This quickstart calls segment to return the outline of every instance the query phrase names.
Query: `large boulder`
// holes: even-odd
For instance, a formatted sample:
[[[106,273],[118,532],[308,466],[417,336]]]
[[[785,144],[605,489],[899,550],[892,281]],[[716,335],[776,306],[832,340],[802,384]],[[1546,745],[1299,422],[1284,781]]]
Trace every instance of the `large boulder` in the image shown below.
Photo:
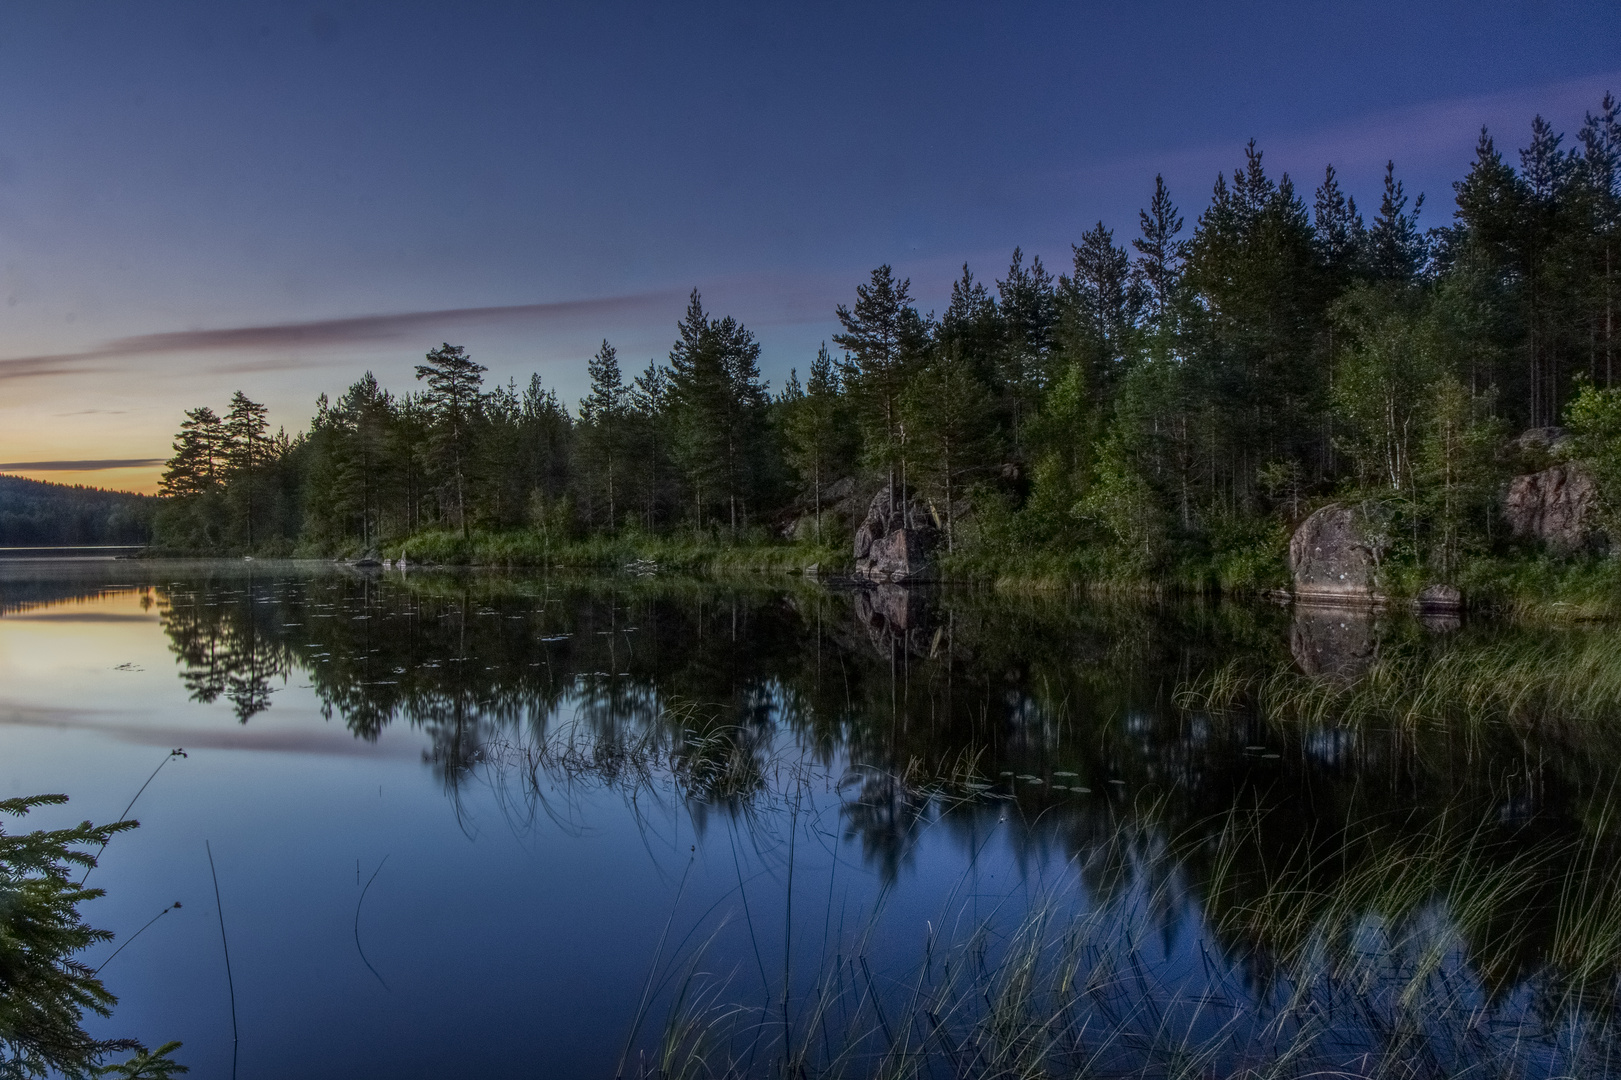
[[[1289,554],[1295,596],[1298,601],[1336,604],[1347,603],[1368,603],[1379,599],[1376,589],[1377,547],[1371,538],[1368,520],[1359,510],[1339,504],[1329,504],[1308,515],[1291,538]]]
[[[1591,476],[1577,464],[1566,462],[1532,473],[1515,477],[1509,484],[1504,497],[1504,513],[1512,533],[1518,538],[1539,541],[1558,552],[1569,553],[1588,545],[1594,538],[1593,522],[1597,491]]]
[[[928,580],[934,573],[932,554],[939,541],[939,532],[927,506],[906,491],[898,498],[887,485],[872,498],[866,517],[855,530],[855,577],[874,582],[902,582]]]

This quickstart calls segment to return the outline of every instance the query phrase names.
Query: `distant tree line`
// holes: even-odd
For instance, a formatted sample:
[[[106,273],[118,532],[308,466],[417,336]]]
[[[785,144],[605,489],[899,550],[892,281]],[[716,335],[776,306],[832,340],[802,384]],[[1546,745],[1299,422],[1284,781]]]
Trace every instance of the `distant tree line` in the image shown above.
[[[0,547],[57,546],[144,545],[151,540],[153,516],[159,504],[153,497],[81,486],[41,482],[20,477],[0,475]]]
[[[1004,274],[987,285],[965,265],[943,314],[919,311],[908,282],[883,265],[836,312],[842,331],[774,395],[759,375],[760,343],[735,319],[710,315],[694,291],[667,358],[628,378],[607,340],[589,363],[590,391],[572,411],[539,381],[486,388],[483,366],[449,343],[428,354],[411,393],[388,392],[369,374],[333,402],[322,396],[308,432],[268,435],[263,408],[238,393],[222,418],[205,407],[187,413],[165,476],[160,540],[178,547],[347,549],[431,528],[461,531],[528,528],[555,535],[692,531],[732,541],[784,534],[838,543],[826,492],[849,476],[868,494],[885,481],[929,501],[951,548],[973,553],[1093,550],[1134,573],[1276,544],[1280,527],[1328,495],[1379,505],[1398,548],[1444,574],[1467,554],[1501,542],[1492,520],[1509,463],[1499,453],[1508,433],[1573,420],[1589,449],[1621,439],[1617,383],[1621,310],[1621,114],[1607,95],[1570,145],[1540,116],[1513,162],[1483,130],[1449,222],[1427,230],[1391,164],[1376,209],[1366,217],[1329,167],[1309,200],[1288,175],[1270,176],[1254,143],[1190,223],[1157,177],[1135,237],[1121,244],[1101,222],[1085,233],[1058,275],[1016,249]]]

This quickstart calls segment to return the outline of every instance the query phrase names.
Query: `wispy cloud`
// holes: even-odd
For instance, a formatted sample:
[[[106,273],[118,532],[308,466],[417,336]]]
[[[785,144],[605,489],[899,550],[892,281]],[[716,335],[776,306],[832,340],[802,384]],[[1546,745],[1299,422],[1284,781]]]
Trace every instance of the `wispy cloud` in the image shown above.
[[[163,464],[164,458],[142,458],[138,459],[90,459],[0,462],[0,470],[40,472],[60,471],[65,472],[83,472],[133,468],[146,468]]]
[[[94,348],[73,352],[0,359],[0,380],[89,373],[122,366],[108,362],[149,356],[206,353],[297,352],[427,337],[456,328],[518,322],[558,322],[646,315],[679,301],[680,292],[659,291],[575,301],[436,310],[229,328],[170,332],[118,338]],[[241,371],[310,366],[319,362],[305,356],[289,356],[259,359],[225,366],[224,370]]]
[[[1353,169],[1375,174],[1392,158],[1402,173],[1451,172],[1467,165],[1483,125],[1489,128],[1511,163],[1518,164],[1513,151],[1527,139],[1533,115],[1541,114],[1572,136],[1585,110],[1595,109],[1605,91],[1621,91],[1621,70],[1552,83],[1492,93],[1424,102],[1309,129],[1255,133],[1271,167],[1293,168],[1308,198],[1325,165],[1332,163],[1343,173]],[[1172,151],[1123,156],[1068,174],[1100,186],[1128,185],[1147,192],[1155,172],[1163,172],[1172,182],[1195,183],[1197,192],[1220,171],[1229,172],[1243,163],[1242,141],[1199,145]]]

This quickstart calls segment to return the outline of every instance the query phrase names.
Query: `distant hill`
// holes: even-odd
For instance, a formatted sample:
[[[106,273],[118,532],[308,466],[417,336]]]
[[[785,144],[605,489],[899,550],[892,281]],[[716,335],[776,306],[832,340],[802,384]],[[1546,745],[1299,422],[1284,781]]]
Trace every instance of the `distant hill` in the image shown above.
[[[0,474],[0,546],[103,545],[145,544],[150,542],[152,518],[159,501],[154,497],[82,486],[50,483]]]

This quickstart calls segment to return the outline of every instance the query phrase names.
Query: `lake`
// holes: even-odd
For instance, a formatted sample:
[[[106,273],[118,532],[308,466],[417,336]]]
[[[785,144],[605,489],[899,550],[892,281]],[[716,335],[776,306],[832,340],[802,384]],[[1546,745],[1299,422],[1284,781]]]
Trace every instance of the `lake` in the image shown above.
[[[120,1001],[94,1034],[180,1041],[194,1077],[785,1075],[1457,1076],[1605,1075],[1612,1071],[1621,921],[1616,853],[1621,665],[1610,626],[1530,627],[1239,604],[1003,595],[965,589],[858,589],[789,577],[714,583],[659,578],[360,571],[314,563],[11,559],[0,561],[0,795],[64,792],[72,803],[31,813],[27,826],[138,818],[141,828],[116,837],[88,881],[108,892],[86,914],[119,938],[85,955]]]

